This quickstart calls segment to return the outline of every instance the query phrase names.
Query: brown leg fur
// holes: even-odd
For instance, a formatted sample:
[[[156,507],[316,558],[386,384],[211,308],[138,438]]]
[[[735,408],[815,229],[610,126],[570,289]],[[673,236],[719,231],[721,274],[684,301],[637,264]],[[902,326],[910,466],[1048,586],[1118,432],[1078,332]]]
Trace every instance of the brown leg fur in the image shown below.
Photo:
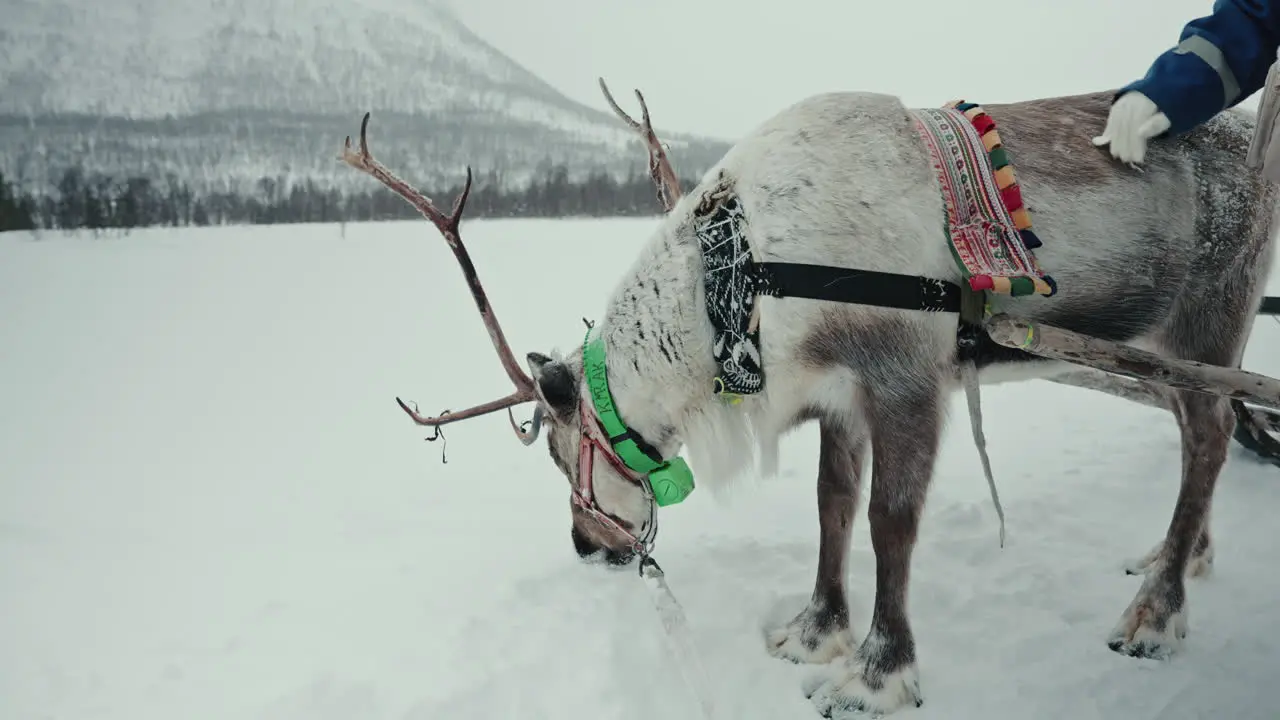
[[[1210,518],[1206,510],[1199,537],[1192,546],[1185,573],[1186,577],[1200,577],[1206,575],[1211,569],[1214,556],[1210,533]],[[1172,404],[1172,408],[1183,438],[1182,462],[1183,466],[1183,487],[1186,487],[1188,469],[1192,467],[1195,459],[1191,452],[1191,446],[1187,439],[1189,431],[1189,421],[1184,412],[1183,405],[1175,394]],[[1125,564],[1126,573],[1132,575],[1142,575],[1158,567],[1157,561],[1161,559],[1166,541],[1158,542],[1144,557]]]
[[[869,632],[859,648],[827,682],[810,692],[810,697],[825,716],[848,711],[886,712],[922,703],[916,669],[915,647],[907,609],[911,556],[934,465],[941,432],[941,411],[942,395],[937,384],[919,388],[919,378],[911,380],[915,387],[899,385],[886,392],[882,389],[868,389],[873,475],[868,507],[868,515],[877,568],[875,600]]]
[[[1183,475],[1181,488],[1165,539],[1154,552],[1142,586],[1114,630],[1107,644],[1115,651],[1136,657],[1164,658],[1174,652],[1187,631],[1185,577],[1192,556],[1198,549],[1202,557],[1210,551],[1208,540],[1208,517],[1215,485],[1226,459],[1235,420],[1226,400],[1201,393],[1181,392],[1176,397],[1183,448]]]
[[[776,629],[768,635],[769,654],[795,662],[824,663],[853,651],[853,643],[849,628],[849,616],[845,585],[847,558],[851,532],[861,489],[862,470],[865,459],[866,439],[860,434],[851,433],[836,423],[823,420],[820,424],[820,451],[817,496],[820,531],[820,546],[815,584],[809,606],[785,626]]]

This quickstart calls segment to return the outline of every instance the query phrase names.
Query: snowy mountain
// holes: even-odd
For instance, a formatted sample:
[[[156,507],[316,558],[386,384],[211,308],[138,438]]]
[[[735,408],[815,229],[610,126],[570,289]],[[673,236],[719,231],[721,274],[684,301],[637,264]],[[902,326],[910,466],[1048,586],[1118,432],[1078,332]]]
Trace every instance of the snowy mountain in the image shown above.
[[[622,173],[640,166],[645,158],[638,140],[601,102],[595,109],[572,101],[472,33],[438,0],[201,0],[0,0],[0,169],[27,184],[50,185],[68,164],[85,163],[88,170],[162,177],[168,172],[197,184],[248,187],[266,176],[310,177],[329,185],[363,181],[335,160],[344,135],[357,133],[362,112],[372,111],[371,141],[388,163],[421,181],[454,182],[468,162],[478,173],[499,172],[509,182],[519,182],[539,165],[565,164],[575,176],[596,168]],[[660,129],[683,176],[695,176],[724,153],[723,142],[683,136]],[[629,99],[629,88],[619,87],[619,98]]]

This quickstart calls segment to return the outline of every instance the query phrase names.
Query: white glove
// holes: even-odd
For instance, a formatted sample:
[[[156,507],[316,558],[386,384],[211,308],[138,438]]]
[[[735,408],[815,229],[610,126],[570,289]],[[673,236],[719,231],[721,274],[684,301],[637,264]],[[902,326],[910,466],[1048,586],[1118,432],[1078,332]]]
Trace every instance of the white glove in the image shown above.
[[[1144,158],[1147,140],[1167,130],[1171,124],[1167,116],[1147,97],[1139,92],[1132,91],[1124,94],[1112,105],[1103,134],[1092,139],[1094,146],[1110,145],[1111,156],[1132,166],[1141,164]]]

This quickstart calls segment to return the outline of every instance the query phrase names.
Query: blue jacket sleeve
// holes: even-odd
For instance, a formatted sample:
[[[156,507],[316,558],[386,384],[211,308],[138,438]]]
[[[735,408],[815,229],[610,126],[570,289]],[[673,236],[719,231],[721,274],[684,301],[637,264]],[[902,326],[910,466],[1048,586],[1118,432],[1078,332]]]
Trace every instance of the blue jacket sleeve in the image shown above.
[[[1221,111],[1240,103],[1262,87],[1269,69],[1276,60],[1280,37],[1280,0],[1216,0],[1210,15],[1192,20],[1184,26],[1178,45],[1158,56],[1144,77],[1120,89],[1115,97],[1132,90],[1141,92],[1153,101],[1170,120],[1169,136],[1180,134],[1208,120]]]

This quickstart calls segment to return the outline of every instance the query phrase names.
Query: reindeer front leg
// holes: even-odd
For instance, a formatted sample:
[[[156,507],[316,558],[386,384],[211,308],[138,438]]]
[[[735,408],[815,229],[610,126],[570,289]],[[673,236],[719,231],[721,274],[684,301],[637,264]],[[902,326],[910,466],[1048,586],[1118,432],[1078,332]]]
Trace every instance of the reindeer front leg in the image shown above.
[[[854,644],[849,628],[849,615],[845,584],[848,550],[861,487],[862,468],[865,460],[866,438],[862,430],[850,431],[838,423],[823,419],[820,423],[820,450],[817,494],[820,534],[818,565],[813,593],[808,607],[786,625],[772,631],[768,637],[768,650],[773,656],[802,663],[825,663],[852,652]]]
[[[943,396],[936,381],[922,387],[919,378],[910,383],[882,384],[870,389],[869,412],[873,474],[868,507],[871,540],[876,559],[876,592],[869,632],[856,652],[839,664],[834,674],[810,693],[810,698],[825,718],[844,718],[861,712],[884,713],[922,704],[917,671],[914,640],[907,613],[907,603],[911,556],[939,445]]]

